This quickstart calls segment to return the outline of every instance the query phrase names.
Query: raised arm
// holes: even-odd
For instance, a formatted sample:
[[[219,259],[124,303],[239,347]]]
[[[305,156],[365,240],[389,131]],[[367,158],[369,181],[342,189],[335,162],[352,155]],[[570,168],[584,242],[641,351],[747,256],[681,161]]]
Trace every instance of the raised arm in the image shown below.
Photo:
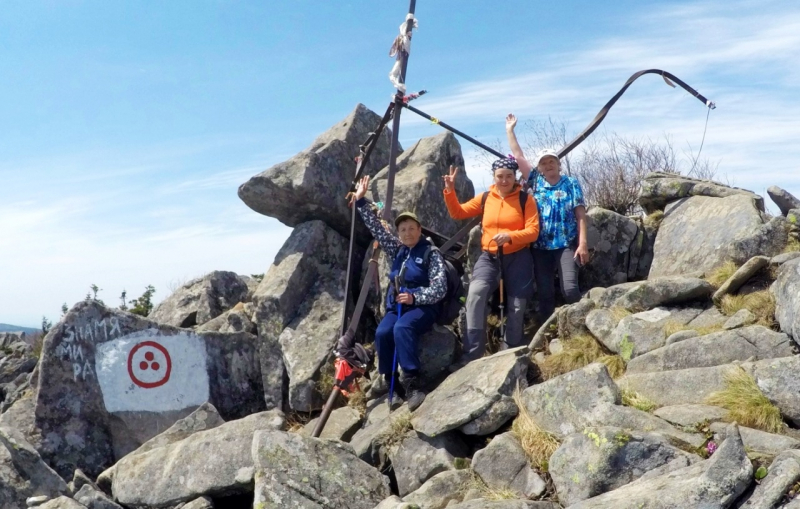
[[[367,227],[373,236],[391,259],[394,259],[399,249],[402,245],[399,239],[392,233],[390,229],[378,216],[371,203],[367,201],[364,197],[369,184],[369,176],[365,176],[359,183],[351,201],[351,206],[356,206],[361,217]]]
[[[414,296],[414,305],[424,305],[437,303],[445,297],[447,289],[447,280],[444,266],[443,257],[439,251],[433,250],[430,255],[430,260],[428,272],[428,276],[430,282],[429,286],[416,288],[409,290]]]
[[[516,137],[514,129],[516,128],[517,119],[513,114],[509,114],[506,118],[506,131],[509,145],[514,156],[517,161],[521,173],[524,180],[527,180],[532,169],[532,165],[526,159]]]
[[[457,220],[461,220],[466,219],[480,215],[481,211],[481,204],[480,195],[470,200],[463,204],[459,203],[458,199],[455,192],[454,184],[458,169],[456,166],[450,166],[450,170],[449,174],[443,177],[445,186],[444,193],[445,204],[451,217]]]

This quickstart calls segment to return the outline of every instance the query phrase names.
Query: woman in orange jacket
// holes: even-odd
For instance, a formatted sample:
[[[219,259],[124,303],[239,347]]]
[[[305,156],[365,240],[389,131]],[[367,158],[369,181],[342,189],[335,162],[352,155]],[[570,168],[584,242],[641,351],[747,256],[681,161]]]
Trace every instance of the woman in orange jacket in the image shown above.
[[[501,272],[497,257],[498,249],[502,249],[502,273],[509,304],[504,342],[506,347],[520,346],[523,341],[523,317],[527,301],[532,298],[533,290],[532,272],[533,261],[529,245],[538,238],[539,230],[538,208],[533,198],[523,192],[517,181],[518,164],[512,157],[496,160],[492,165],[493,183],[487,191],[463,204],[459,203],[454,190],[454,184],[458,169],[451,166],[449,175],[444,177],[444,198],[450,217],[460,220],[482,215],[481,253],[473,269],[467,297],[466,310],[467,331],[462,340],[462,359],[456,366],[460,366],[472,360],[482,357],[485,351],[488,308],[488,296],[498,288]]]

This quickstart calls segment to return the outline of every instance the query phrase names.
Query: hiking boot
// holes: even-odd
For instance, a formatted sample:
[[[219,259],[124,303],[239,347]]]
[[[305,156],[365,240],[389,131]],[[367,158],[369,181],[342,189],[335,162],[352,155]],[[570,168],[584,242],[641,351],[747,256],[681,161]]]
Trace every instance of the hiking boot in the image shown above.
[[[413,412],[415,410],[422,404],[426,397],[426,393],[419,389],[419,379],[415,376],[407,376],[403,381],[403,388],[405,389],[406,399],[409,410]]]

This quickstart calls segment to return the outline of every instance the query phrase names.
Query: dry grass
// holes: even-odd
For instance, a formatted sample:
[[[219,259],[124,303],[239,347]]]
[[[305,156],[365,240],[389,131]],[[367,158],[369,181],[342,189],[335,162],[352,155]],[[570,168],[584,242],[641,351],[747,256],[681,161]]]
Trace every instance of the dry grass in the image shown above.
[[[800,251],[800,240],[795,237],[790,235],[786,246],[783,251],[783,253],[787,253]]]
[[[718,288],[734,274],[739,267],[731,261],[726,261],[724,264],[718,267],[705,277],[706,281],[716,288]]]
[[[661,210],[657,210],[652,213],[644,217],[643,221],[645,226],[655,228],[659,227],[664,218],[664,212]]]
[[[294,412],[289,412],[286,416],[287,431],[294,433],[298,433],[312,420],[311,414]]]
[[[627,388],[622,388],[621,391],[622,404],[648,413],[658,408],[658,405],[654,402],[643,396],[637,392]]]
[[[563,349],[561,352],[548,356],[539,366],[545,380],[550,379],[583,367],[598,360],[606,354],[601,345],[592,337],[588,335],[581,335],[561,341]]]
[[[398,415],[390,416],[390,424],[387,430],[384,431],[377,440],[380,445],[387,449],[391,449],[400,445],[406,437],[408,432],[412,429],[410,413],[405,413]]]
[[[755,380],[742,369],[737,367],[730,370],[725,376],[725,389],[712,394],[706,399],[706,403],[728,409],[728,419],[741,425],[754,428],[773,433],[781,433],[785,427],[779,408],[772,404],[758,387]]]
[[[347,400],[347,405],[352,408],[358,410],[361,416],[364,417],[366,413],[366,409],[367,401],[366,395],[359,385],[355,391],[351,392]]]
[[[519,412],[512,425],[512,431],[526,454],[532,467],[540,470],[546,472],[549,462],[549,458],[553,454],[560,444],[556,437],[552,434],[544,430],[539,426],[528,412],[521,398],[521,392],[518,385],[513,395],[514,400],[518,407]]]
[[[323,366],[320,371],[319,379],[315,383],[315,389],[323,398],[327,398],[330,394],[336,381],[335,378],[335,367],[333,362],[326,362]]]
[[[632,312],[622,307],[618,306],[613,307],[609,308],[611,314],[614,321],[618,323],[624,318],[632,314]]]
[[[742,309],[747,309],[753,313],[757,319],[756,323],[770,328],[775,326],[775,310],[776,306],[774,298],[768,289],[763,290],[743,295],[725,295],[720,302],[719,306],[721,311],[726,315],[730,316]]]
[[[701,336],[722,331],[723,330],[723,324],[719,324],[705,327],[692,327],[687,324],[681,324],[680,322],[670,321],[665,324],[663,329],[665,333],[666,337],[668,337],[677,332],[688,330],[694,330]]]
[[[596,361],[605,364],[612,379],[617,379],[624,375],[626,368],[626,364],[621,355],[617,354],[612,355],[610,354],[606,354],[596,359]]]

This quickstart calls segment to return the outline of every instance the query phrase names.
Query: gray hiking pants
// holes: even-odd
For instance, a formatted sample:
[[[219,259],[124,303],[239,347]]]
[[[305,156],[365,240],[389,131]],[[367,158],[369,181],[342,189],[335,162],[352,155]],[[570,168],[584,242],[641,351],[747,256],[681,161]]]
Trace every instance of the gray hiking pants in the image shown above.
[[[466,305],[467,332],[462,341],[462,360],[473,360],[483,356],[486,348],[486,336],[489,296],[498,288],[501,275],[498,258],[486,252],[482,252],[475,265],[469,287]],[[503,277],[505,290],[508,297],[505,303],[506,328],[504,341],[510,347],[520,346],[523,342],[524,313],[527,301],[532,297],[533,290],[532,269],[533,260],[530,249],[528,248],[503,256]]]
[[[574,259],[575,251],[572,246],[566,248],[553,250],[533,249],[534,271],[539,302],[539,315],[540,323],[544,323],[552,314],[555,308],[555,273],[558,269],[562,295],[567,304],[578,302],[581,297],[578,282],[578,265]]]

